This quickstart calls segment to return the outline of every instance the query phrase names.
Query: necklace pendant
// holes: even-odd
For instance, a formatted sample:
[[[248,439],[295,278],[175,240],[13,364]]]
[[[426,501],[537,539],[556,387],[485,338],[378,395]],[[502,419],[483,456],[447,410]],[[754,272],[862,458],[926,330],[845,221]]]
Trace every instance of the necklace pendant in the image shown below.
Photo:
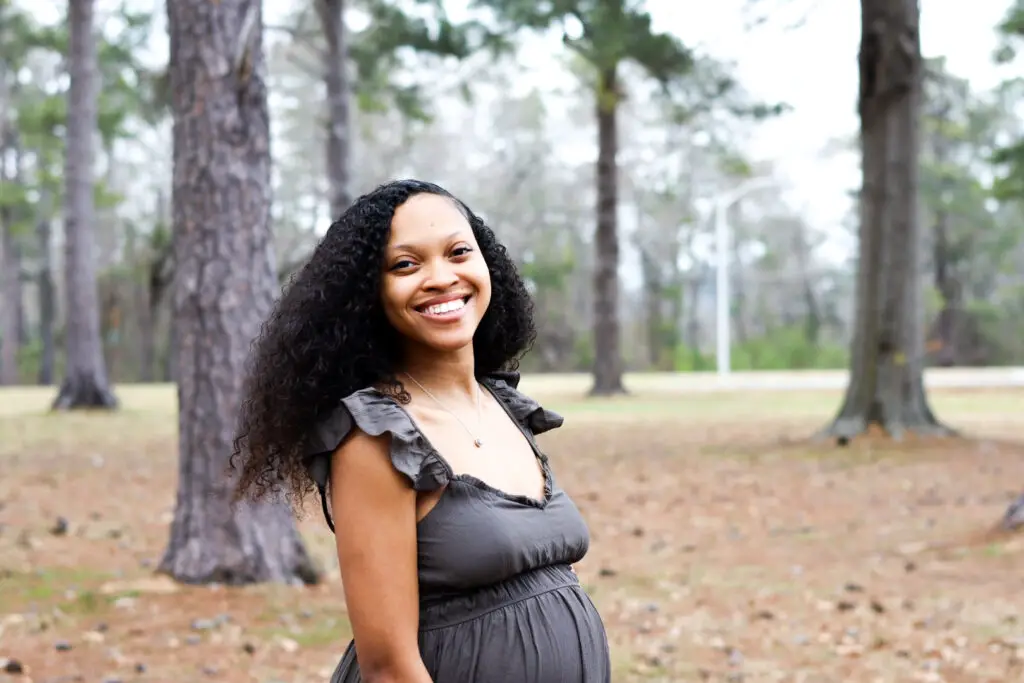
[[[474,439],[473,443],[475,447],[479,448],[482,446],[482,442],[483,443],[481,439],[477,438],[478,439]]]

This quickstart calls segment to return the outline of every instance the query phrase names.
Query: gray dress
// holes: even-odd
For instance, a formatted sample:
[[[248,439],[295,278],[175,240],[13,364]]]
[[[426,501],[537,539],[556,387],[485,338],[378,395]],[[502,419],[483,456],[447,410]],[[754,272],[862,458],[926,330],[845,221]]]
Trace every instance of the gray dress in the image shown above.
[[[417,524],[420,654],[434,683],[608,683],[611,679],[608,643],[601,618],[570,567],[588,551],[590,533],[576,506],[555,481],[547,459],[538,449],[533,436],[561,426],[563,419],[517,390],[518,374],[500,372],[481,381],[525,434],[542,466],[545,478],[544,500],[503,493],[471,475],[454,473],[445,459],[431,445],[402,406],[374,389],[365,389],[348,396],[318,428],[309,453],[309,471],[320,490],[325,514],[333,530],[325,495],[330,455],[355,425],[369,435],[391,434],[390,461],[420,493],[446,488],[435,507]],[[349,644],[333,676],[332,683],[358,683],[361,679],[354,641]]]

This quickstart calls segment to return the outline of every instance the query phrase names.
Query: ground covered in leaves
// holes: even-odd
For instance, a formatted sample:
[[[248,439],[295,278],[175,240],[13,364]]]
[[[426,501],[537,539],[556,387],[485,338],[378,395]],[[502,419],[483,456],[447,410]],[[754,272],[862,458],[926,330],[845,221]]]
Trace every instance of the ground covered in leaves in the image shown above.
[[[613,648],[614,681],[844,682],[944,681],[973,683],[1024,680],[1024,597],[1020,576],[1024,539],[998,535],[991,530],[1024,481],[1024,446],[1018,441],[1024,394],[1016,390],[932,394],[939,415],[965,432],[967,438],[894,444],[873,436],[844,447],[807,440],[838,406],[837,392],[682,393],[652,386],[627,399],[582,401],[539,382],[534,392],[567,417],[566,427],[541,438],[562,484],[575,498],[592,527],[592,552],[577,569],[605,618]],[[329,579],[320,587],[181,587],[152,573],[167,540],[176,484],[174,393],[169,387],[121,387],[122,412],[114,415],[47,415],[48,390],[0,391],[0,681],[203,681],[289,683],[326,680],[350,637],[331,538],[313,509],[301,527]]]

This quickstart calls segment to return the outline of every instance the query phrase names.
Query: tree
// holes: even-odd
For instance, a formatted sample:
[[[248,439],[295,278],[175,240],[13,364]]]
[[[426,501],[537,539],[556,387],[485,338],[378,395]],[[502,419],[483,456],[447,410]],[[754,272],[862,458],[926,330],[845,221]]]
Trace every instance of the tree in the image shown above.
[[[69,0],[69,34],[68,65],[70,80],[67,111],[67,139],[65,155],[65,190],[64,203],[65,225],[66,329],[65,333],[66,361],[65,375],[53,405],[53,409],[88,408],[117,408],[117,400],[110,388],[102,346],[94,242],[95,220],[93,159],[95,151],[94,137],[98,128],[98,105],[99,91],[97,38],[94,23],[94,0]]]
[[[170,45],[170,72],[173,120],[173,170],[174,332],[176,340],[179,417],[179,489],[169,543],[159,569],[184,582],[238,584],[265,581],[314,583],[320,578],[298,534],[289,506],[280,501],[232,505],[233,480],[228,465],[244,367],[250,344],[270,309],[277,285],[270,221],[271,199],[269,123],[260,0],[180,0],[167,4]]]
[[[862,185],[859,198],[859,259],[857,267],[856,321],[851,350],[851,374],[843,404],[827,433],[845,439],[861,433],[870,425],[877,424],[897,439],[907,430],[930,434],[947,434],[950,430],[938,422],[928,403],[923,384],[924,354],[924,316],[922,296],[922,229],[918,210],[920,130],[923,66],[920,43],[918,0],[862,0],[862,30],[859,63],[860,85],[859,102]]]
[[[24,188],[25,149],[23,137],[20,133],[20,118],[19,103],[22,93],[21,75],[26,69],[26,55],[36,38],[37,28],[29,15],[8,3],[0,2],[0,385],[17,384],[20,380],[18,356],[26,336],[23,286],[24,272],[24,237],[31,217],[30,204]]]
[[[692,52],[671,34],[656,32],[652,29],[650,16],[641,3],[630,3],[625,0],[601,0],[594,2],[571,0],[555,3],[539,3],[534,0],[474,0],[473,5],[492,10],[509,32],[525,29],[540,31],[559,26],[563,32],[563,42],[582,62],[591,73],[597,129],[598,154],[596,164],[596,213],[593,334],[594,338],[594,382],[591,395],[610,395],[624,392],[622,355],[620,345],[619,290],[619,243],[617,213],[619,188],[616,156],[619,146],[617,115],[619,105],[626,93],[622,70],[627,63],[635,63],[666,88],[687,76],[696,64]]]
[[[350,36],[344,18],[347,0],[313,0],[323,37],[321,56],[326,97],[326,166],[329,185],[329,203],[331,219],[337,219],[352,201],[351,176],[352,137],[350,96],[354,93],[361,108],[365,110],[381,107],[386,97],[405,115],[422,119],[427,117],[417,84],[400,86],[394,78],[404,51],[414,52],[421,60],[424,55],[463,58],[469,54],[468,34],[476,25],[472,22],[457,26],[447,19],[440,2],[430,0],[437,15],[430,22],[422,16],[410,15],[390,0],[364,0],[357,4],[368,14],[369,24],[365,29]],[[354,65],[354,83],[349,76],[349,64]]]
[[[3,101],[5,134],[0,136],[0,155],[8,169],[0,202],[0,217],[13,247],[7,254],[9,261],[0,271],[10,275],[8,298],[18,304],[13,312],[15,336],[22,365],[22,374],[36,363],[39,383],[52,384],[55,364],[54,338],[58,322],[55,292],[58,288],[51,260],[51,227],[65,201],[66,179],[63,167],[67,157],[69,68],[82,63],[69,59],[69,13],[41,23],[38,16],[7,2],[0,2],[0,91],[9,96]],[[127,171],[121,159],[112,159],[111,151],[127,142],[138,129],[129,130],[149,98],[148,77],[140,60],[138,46],[147,44],[151,14],[132,11],[123,6],[94,16],[95,36],[96,71],[103,86],[96,99],[95,134],[103,143],[90,160],[92,168],[103,162],[108,174]],[[98,286],[103,293],[106,266],[116,259],[120,233],[120,197],[102,176],[92,178],[94,208],[101,212],[92,217]],[[117,336],[106,336],[101,324],[99,334],[116,345]],[[112,380],[113,368],[107,358],[107,374]],[[34,290],[35,296],[26,296],[25,290]]]
[[[346,67],[348,59],[347,33],[344,18],[345,0],[314,0],[326,44],[324,52],[324,79],[327,95],[327,125],[326,168],[329,181],[329,204],[331,221],[336,220],[352,201],[350,185],[350,118],[349,81]]]
[[[1024,139],[1019,138],[1010,144],[998,150],[993,158],[1002,172],[996,183],[996,195],[1004,199],[1024,200]],[[1020,43],[1024,41],[1024,0],[1015,0],[1000,23],[997,28],[1003,39],[995,57],[996,63],[1007,64],[1017,58]],[[1022,81],[1018,77],[1017,84]]]
[[[938,309],[929,330],[928,346],[931,357],[941,365],[987,364],[1013,362],[988,320],[992,318],[1012,319],[1005,311],[1003,276],[1012,274],[1014,249],[1022,235],[1018,221],[1001,214],[999,202],[993,202],[991,156],[1002,140],[1013,137],[1013,130],[1020,122],[1014,111],[1018,98],[1005,101],[999,88],[993,93],[976,93],[968,81],[949,72],[943,57],[926,61],[921,159],[921,206],[923,224],[931,229],[931,269],[934,274],[934,290],[929,298]]]

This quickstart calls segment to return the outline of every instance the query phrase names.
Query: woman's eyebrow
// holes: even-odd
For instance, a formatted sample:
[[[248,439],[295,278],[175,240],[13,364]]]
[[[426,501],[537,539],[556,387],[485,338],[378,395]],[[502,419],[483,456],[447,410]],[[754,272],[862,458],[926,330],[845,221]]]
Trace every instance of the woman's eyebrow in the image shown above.
[[[403,244],[394,245],[392,248],[394,250],[415,250],[418,246],[415,244],[403,243]],[[445,239],[450,240],[462,234],[464,230],[460,229],[448,235]]]

